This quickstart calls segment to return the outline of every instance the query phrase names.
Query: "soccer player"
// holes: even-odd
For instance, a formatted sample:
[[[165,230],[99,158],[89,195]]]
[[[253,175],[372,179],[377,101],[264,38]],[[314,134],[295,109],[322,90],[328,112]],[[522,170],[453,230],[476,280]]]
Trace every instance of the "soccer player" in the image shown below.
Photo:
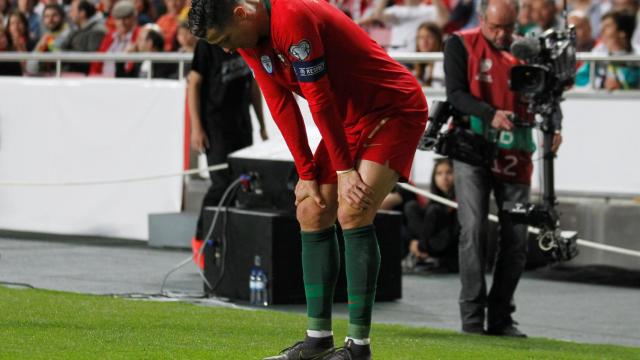
[[[193,0],[189,18],[191,33],[231,52],[238,51],[252,69],[270,110],[293,156],[300,180],[295,189],[298,220],[301,226],[303,275],[307,301],[308,329],[304,340],[267,359],[371,359],[370,338],[371,316],[380,262],[380,255],[373,222],[378,207],[397,181],[408,177],[418,141],[425,127],[427,116],[427,103],[418,83],[408,70],[393,60],[362,30],[345,15],[324,0]],[[348,335],[344,348],[334,349],[331,316],[334,289],[339,269],[339,256],[335,225],[336,218],[342,227],[345,241],[345,267],[347,276],[349,320]],[[323,139],[314,153],[310,150],[302,117],[293,93],[307,98],[314,121]]]

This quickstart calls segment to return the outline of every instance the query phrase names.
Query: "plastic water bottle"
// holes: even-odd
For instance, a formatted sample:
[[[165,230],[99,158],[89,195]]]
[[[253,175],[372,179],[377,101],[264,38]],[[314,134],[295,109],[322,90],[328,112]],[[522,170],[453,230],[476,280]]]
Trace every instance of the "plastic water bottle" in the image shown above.
[[[257,289],[258,277],[258,267],[254,265],[251,269],[250,274],[249,280],[250,298],[250,304],[253,305],[257,305],[258,303],[258,293]],[[255,261],[259,263],[259,261],[260,261],[258,256],[256,256]]]
[[[258,273],[258,284],[259,298],[260,300],[259,305],[266,306],[270,305],[269,304],[268,293],[268,286],[267,288],[268,279],[266,274],[261,268]]]

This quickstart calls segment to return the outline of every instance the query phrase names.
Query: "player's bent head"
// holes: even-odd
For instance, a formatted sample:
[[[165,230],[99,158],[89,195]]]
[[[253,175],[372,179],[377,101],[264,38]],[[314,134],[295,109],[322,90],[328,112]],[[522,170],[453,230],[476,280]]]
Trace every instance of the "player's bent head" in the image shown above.
[[[233,50],[240,48],[250,48],[255,47],[261,37],[265,35],[265,28],[268,34],[268,18],[261,0],[193,0],[189,14],[189,29],[196,37],[204,39],[211,43],[226,49]]]

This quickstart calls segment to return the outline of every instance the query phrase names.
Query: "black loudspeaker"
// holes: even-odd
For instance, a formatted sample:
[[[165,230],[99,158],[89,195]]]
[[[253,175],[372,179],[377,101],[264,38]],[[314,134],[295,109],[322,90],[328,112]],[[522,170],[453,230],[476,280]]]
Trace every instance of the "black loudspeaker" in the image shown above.
[[[216,289],[204,288],[207,292],[236,301],[250,301],[249,278],[256,256],[260,256],[262,269],[266,272],[268,280],[267,287],[270,304],[284,304],[305,303],[305,296],[302,275],[300,230],[298,222],[293,215],[280,212],[257,211],[232,208],[223,209],[220,212],[213,234],[205,249],[205,278]],[[400,236],[402,217],[399,212],[389,211],[379,211],[374,222],[376,229],[382,258],[381,267],[378,279],[376,297],[376,301],[389,301],[401,298],[402,292],[401,262],[402,250],[402,242]],[[340,232],[339,240],[341,259],[341,268],[336,290],[335,302],[347,302],[346,279],[344,268],[344,243]],[[217,207],[205,208],[204,217],[205,230],[209,228]]]
[[[232,179],[238,178],[243,175],[251,177],[249,181],[243,182],[243,186],[235,193],[235,207],[250,210],[259,210],[295,213],[294,203],[295,199],[294,190],[298,180],[296,169],[292,161],[245,158],[231,155],[228,159]]]

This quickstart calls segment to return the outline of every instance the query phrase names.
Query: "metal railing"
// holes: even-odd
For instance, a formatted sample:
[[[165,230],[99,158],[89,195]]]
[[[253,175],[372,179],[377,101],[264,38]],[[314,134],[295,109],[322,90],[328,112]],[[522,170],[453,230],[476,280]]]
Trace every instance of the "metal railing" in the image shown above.
[[[64,52],[42,53],[6,52],[0,52],[0,62],[17,61],[32,61],[55,62],[56,66],[55,77],[60,77],[62,73],[62,63],[85,63],[106,61],[123,62],[143,62],[148,60],[152,63],[178,63],[178,74],[180,81],[183,78],[184,64],[192,61],[193,54],[189,53],[113,53],[91,52]],[[152,73],[148,72],[148,78],[152,78]]]
[[[62,63],[86,63],[100,61],[131,62],[143,62],[148,60],[152,63],[178,63],[179,68],[178,73],[179,80],[183,78],[185,63],[191,63],[193,55],[189,53],[125,53],[71,52],[36,53],[12,52],[0,52],[0,62],[17,61],[38,61],[55,63],[55,76],[60,77],[62,73]],[[568,93],[568,97],[579,98],[592,97],[594,93],[601,97],[610,97],[618,99],[625,98],[640,99],[640,91],[631,90],[612,92],[601,90],[594,90],[592,85],[589,89],[573,90]],[[613,55],[586,53],[577,53],[577,60],[588,62],[618,62],[637,63],[640,67],[640,55]],[[390,56],[398,61],[407,63],[420,62],[438,62],[443,61],[443,54],[439,52],[431,53],[389,52]],[[427,88],[426,93],[438,95],[444,94],[443,90],[432,90]],[[593,82],[595,78],[595,66],[590,67],[590,81]],[[153,73],[149,72],[146,78],[151,78]]]

